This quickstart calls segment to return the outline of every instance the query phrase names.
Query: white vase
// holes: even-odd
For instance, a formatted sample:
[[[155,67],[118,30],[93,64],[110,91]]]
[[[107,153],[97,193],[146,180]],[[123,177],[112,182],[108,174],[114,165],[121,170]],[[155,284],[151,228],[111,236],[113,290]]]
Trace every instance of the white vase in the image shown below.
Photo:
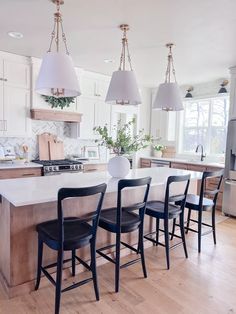
[[[125,157],[121,156],[116,156],[112,158],[111,158],[108,163],[108,171],[111,176],[115,178],[122,178],[126,176],[129,172],[130,168],[130,164],[129,160]]]
[[[161,158],[162,156],[162,151],[158,151],[154,150],[154,156],[158,158]]]

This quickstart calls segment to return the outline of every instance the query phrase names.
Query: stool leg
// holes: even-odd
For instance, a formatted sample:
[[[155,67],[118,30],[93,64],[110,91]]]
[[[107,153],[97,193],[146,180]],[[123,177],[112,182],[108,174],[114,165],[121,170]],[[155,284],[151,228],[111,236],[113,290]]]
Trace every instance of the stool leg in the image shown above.
[[[75,257],[76,253],[76,250],[72,250],[72,276],[75,276],[75,271],[76,261]]]
[[[176,218],[173,219],[173,224],[171,236],[170,240],[173,240],[175,232],[176,222]]]
[[[120,269],[120,237],[121,237],[120,233],[117,233],[116,236],[116,256],[115,273],[115,292],[119,292],[119,285]],[[139,249],[141,249],[140,247]]]
[[[94,289],[97,302],[98,300],[99,302],[99,291],[97,282],[97,278],[96,263],[96,245],[95,240],[92,240],[90,248],[91,250],[91,268],[93,279]]]
[[[191,209],[189,209],[188,212],[187,220],[186,233],[187,234],[189,230],[188,229],[190,224],[191,214]]]
[[[43,248],[43,242],[38,236],[38,257],[37,274],[37,278],[35,288],[35,290],[38,290],[41,278],[41,268],[42,264]]]
[[[200,208],[198,215],[198,251],[200,254],[201,250],[201,242],[202,226],[202,211]]]
[[[169,234],[168,219],[164,219],[164,229],[165,241],[166,257],[167,265],[167,269],[171,268],[170,267],[169,254]]]
[[[143,224],[141,224],[139,228],[139,245],[141,258],[143,273],[144,277],[147,278],[147,274],[145,260],[144,252],[143,233]]]
[[[59,314],[60,308],[61,290],[62,277],[63,261],[63,250],[59,250],[58,252],[57,263],[57,267],[56,284],[56,288],[55,305],[55,314]]]
[[[184,215],[183,211],[180,215],[180,228],[182,240],[185,253],[186,258],[188,258],[187,248],[186,244],[185,235],[184,220]]]
[[[212,212],[212,223],[213,237],[214,243],[216,246],[216,235],[215,220],[215,207],[214,205]]]
[[[158,246],[159,238],[159,227],[160,221],[159,223],[159,218],[156,218],[156,241],[155,245]]]

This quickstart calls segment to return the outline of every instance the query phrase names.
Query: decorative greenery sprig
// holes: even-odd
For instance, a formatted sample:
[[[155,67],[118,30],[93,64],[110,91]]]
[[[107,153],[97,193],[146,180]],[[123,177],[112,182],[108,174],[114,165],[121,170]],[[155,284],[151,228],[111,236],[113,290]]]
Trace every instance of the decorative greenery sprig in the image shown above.
[[[51,105],[51,108],[61,108],[62,110],[66,107],[68,107],[73,103],[75,102],[75,98],[77,97],[62,97],[58,98],[53,96],[50,96],[42,95],[45,101]]]
[[[157,145],[153,146],[153,149],[156,151],[163,151],[165,148],[165,146],[161,145]]]
[[[148,147],[152,142],[152,136],[144,134],[144,130],[139,130],[138,134],[134,135],[132,133],[132,127],[135,123],[135,119],[134,119],[123,125],[122,124],[121,120],[119,120],[117,125],[113,126],[112,133],[116,133],[116,137],[109,136],[107,124],[103,127],[99,126],[93,128],[101,137],[101,140],[96,140],[96,142],[100,142],[100,145],[105,146],[109,149],[113,151],[116,155],[128,154],[136,152],[144,148]]]

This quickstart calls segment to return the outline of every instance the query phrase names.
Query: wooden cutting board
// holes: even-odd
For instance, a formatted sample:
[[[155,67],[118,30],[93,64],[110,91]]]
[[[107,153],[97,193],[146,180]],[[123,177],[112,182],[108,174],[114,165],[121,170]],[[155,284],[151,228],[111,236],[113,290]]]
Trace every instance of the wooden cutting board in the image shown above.
[[[56,136],[52,134],[48,133],[44,133],[39,135],[38,134],[39,152],[39,159],[42,160],[53,160],[64,159],[64,145],[62,141],[58,141]]]
[[[57,140],[54,136],[54,140],[52,141],[50,141],[49,145],[50,155],[50,159],[55,160],[64,159],[64,145],[62,141],[57,141]]]

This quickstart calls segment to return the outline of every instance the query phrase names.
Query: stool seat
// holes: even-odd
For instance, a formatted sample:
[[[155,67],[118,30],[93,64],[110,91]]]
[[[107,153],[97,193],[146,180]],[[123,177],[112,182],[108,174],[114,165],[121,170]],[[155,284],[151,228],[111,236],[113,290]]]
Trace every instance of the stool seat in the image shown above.
[[[158,218],[163,219],[164,219],[165,207],[165,203],[160,201],[149,201],[148,203],[147,201],[146,213],[147,215]],[[168,204],[168,207],[169,219],[172,219],[178,217],[181,212],[182,212],[181,207],[176,205],[170,204]]]
[[[77,217],[67,217],[64,221],[64,241],[63,246],[64,244],[63,250],[70,250],[79,248],[89,244],[89,242],[93,236],[92,231],[92,226],[85,222],[78,221]],[[60,247],[59,232],[60,225],[58,219],[55,220],[47,221],[37,225],[36,230],[40,234],[44,241],[49,247],[53,249],[57,249]]]
[[[99,226],[107,230],[108,231],[115,233],[117,232],[117,220],[116,222],[117,216],[117,208],[111,208],[101,211],[101,213],[99,222]],[[121,233],[131,232],[132,231],[137,229],[141,222],[141,220],[137,214],[129,212],[128,212],[124,210],[122,211],[121,220]]]
[[[195,210],[199,210],[199,203],[200,197],[199,195],[189,194],[188,194],[186,199],[186,203],[185,207],[188,208]],[[214,204],[213,200],[203,197],[203,199],[202,210],[205,211],[212,208],[214,205]]]

